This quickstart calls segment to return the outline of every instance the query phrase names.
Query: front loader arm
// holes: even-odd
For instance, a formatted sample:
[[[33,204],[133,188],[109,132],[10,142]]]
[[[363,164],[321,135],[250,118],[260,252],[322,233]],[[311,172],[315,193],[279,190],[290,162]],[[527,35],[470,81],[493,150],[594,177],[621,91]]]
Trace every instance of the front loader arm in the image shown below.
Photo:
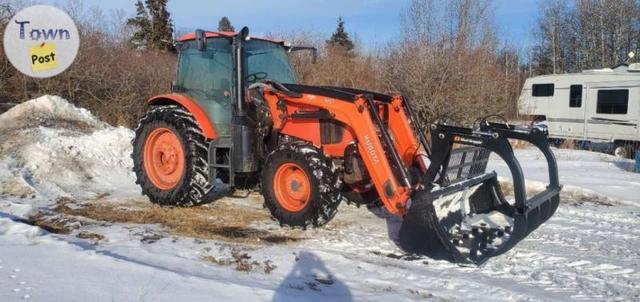
[[[275,89],[264,88],[263,93],[264,98],[269,106],[274,123],[274,128],[281,131],[281,133],[304,139],[299,132],[293,133],[286,132],[286,123],[294,121],[301,112],[305,112],[313,118],[318,118],[307,113],[312,112],[321,112],[331,118],[345,125],[348,131],[352,133],[361,156],[371,178],[373,184],[382,202],[390,213],[401,215],[405,213],[411,192],[406,173],[395,171],[389,159],[398,161],[395,167],[405,169],[399,154],[388,154],[383,146],[383,142],[386,130],[382,124],[378,111],[373,101],[369,96],[361,95],[353,95],[353,99],[343,99],[335,97],[322,96],[303,92],[299,95],[293,95],[289,93],[282,93]],[[394,148],[391,138],[385,144],[391,143]]]

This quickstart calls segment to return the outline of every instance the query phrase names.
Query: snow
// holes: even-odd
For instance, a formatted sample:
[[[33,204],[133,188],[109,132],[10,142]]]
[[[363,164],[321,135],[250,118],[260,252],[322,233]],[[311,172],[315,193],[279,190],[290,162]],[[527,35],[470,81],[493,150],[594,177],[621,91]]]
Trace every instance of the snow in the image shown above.
[[[114,128],[98,120],[87,110],[77,108],[62,98],[54,96],[44,96],[23,103],[0,115],[0,152],[3,156],[0,160],[0,192],[18,196],[32,197],[25,202],[19,201],[27,211],[33,206],[41,206],[52,202],[61,197],[71,197],[79,199],[86,199],[101,195],[128,196],[139,194],[140,189],[135,185],[135,177],[132,171],[131,148],[130,143],[134,136],[133,131],[124,127]]]
[[[578,150],[554,149],[553,151],[558,162],[559,175],[564,194],[571,194],[575,198],[594,199],[592,198],[611,199],[616,202],[640,206],[640,173],[633,173],[635,163],[631,160],[621,159],[611,155],[600,153]],[[520,162],[527,182],[527,186],[543,190],[548,182],[548,174],[547,165],[542,153],[533,147],[525,149],[515,149],[516,156]],[[499,175],[510,178],[510,172],[506,164],[496,156],[494,154],[489,169],[495,169]]]
[[[4,130],[12,128],[26,127],[33,126],[33,122],[43,122],[47,120],[64,120],[81,122],[98,127],[106,127],[107,125],[100,121],[87,110],[82,108],[77,108],[62,98],[57,96],[46,95],[41,97],[34,99],[12,108],[0,116],[0,130]]]
[[[365,209],[342,204],[334,220],[324,227],[305,231],[284,230],[266,216],[259,195],[251,194],[243,198],[227,197],[200,208],[203,212],[215,209],[255,215],[247,230],[301,236],[304,240],[280,243],[250,242],[241,238],[196,238],[180,234],[161,224],[139,224],[94,219],[80,215],[59,213],[56,207],[62,199],[70,209],[79,209],[88,205],[116,205],[126,211],[157,209],[143,197],[135,183],[130,156],[133,133],[130,129],[111,127],[59,97],[45,96],[19,105],[0,116],[0,301],[355,301],[413,301],[436,300],[529,301],[600,300],[619,301],[640,300],[640,188],[640,175],[626,171],[628,163],[603,154],[570,150],[554,150],[559,161],[561,181],[565,188],[557,214],[512,250],[480,267],[460,266],[427,258],[406,257],[388,238],[386,221]],[[530,149],[516,150],[532,192],[544,187],[546,165],[541,155]],[[52,233],[34,225],[33,215],[42,213],[69,220],[69,233]],[[506,167],[494,158],[490,165],[505,177]],[[240,263],[251,265],[247,271],[239,270]],[[96,234],[96,240],[81,234]],[[235,217],[222,218],[232,223]],[[276,268],[266,270],[269,262]]]

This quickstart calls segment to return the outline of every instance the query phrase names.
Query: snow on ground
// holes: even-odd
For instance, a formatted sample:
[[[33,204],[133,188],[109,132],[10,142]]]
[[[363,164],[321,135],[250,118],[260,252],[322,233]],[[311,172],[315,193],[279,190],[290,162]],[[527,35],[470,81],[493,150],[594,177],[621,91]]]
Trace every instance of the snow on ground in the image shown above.
[[[59,97],[45,96],[17,106],[0,116],[0,301],[176,301],[418,301],[429,300],[536,301],[581,300],[636,301],[640,299],[640,237],[639,176],[624,170],[625,162],[600,154],[579,151],[557,150],[562,182],[567,189],[557,214],[511,251],[479,267],[466,267],[429,259],[405,257],[387,238],[385,222],[366,210],[343,204],[334,220],[323,228],[303,231],[282,229],[265,214],[259,195],[228,197],[195,209],[161,209],[150,204],[134,183],[130,159],[132,130],[107,126],[85,110],[75,108]],[[531,149],[517,150],[530,185],[536,187],[546,180],[541,157]],[[504,166],[494,159],[491,165],[504,175]]]
[[[607,198],[615,200],[620,203],[634,204],[640,206],[640,173],[632,173],[635,163],[631,160],[621,159],[611,155],[600,153],[578,150],[554,149],[554,153],[558,162],[560,181],[564,186],[564,192],[573,194],[577,197]],[[548,172],[546,162],[542,153],[535,148],[515,150],[517,158],[519,159],[529,186],[539,187],[548,183]],[[509,176],[509,169],[503,161],[499,160],[496,155],[492,155],[493,160],[489,168],[495,169],[501,176]]]

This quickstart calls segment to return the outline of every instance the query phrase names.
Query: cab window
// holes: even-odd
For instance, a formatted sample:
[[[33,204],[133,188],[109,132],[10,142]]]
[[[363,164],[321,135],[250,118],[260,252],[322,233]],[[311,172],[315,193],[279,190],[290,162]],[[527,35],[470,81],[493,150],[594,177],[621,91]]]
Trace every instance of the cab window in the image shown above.
[[[197,50],[197,41],[189,41],[180,46],[177,80],[174,88],[176,92],[184,93],[199,103],[207,112],[210,118],[216,126],[218,134],[227,135],[229,131],[229,125],[231,120],[232,100],[234,85],[233,77],[234,67],[230,40],[223,38],[207,39],[207,49],[203,51]]]

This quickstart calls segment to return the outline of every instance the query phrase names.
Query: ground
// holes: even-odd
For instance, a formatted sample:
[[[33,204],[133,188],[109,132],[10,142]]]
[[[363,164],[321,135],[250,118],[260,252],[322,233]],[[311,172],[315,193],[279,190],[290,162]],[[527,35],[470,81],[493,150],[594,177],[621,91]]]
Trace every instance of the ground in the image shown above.
[[[555,216],[507,254],[492,259],[480,267],[458,265],[405,255],[388,239],[386,222],[364,208],[342,204],[335,219],[325,227],[305,231],[282,228],[268,216],[258,193],[239,192],[202,207],[178,209],[156,207],[141,195],[130,167],[132,130],[105,125],[85,110],[75,108],[59,97],[45,96],[18,106],[0,116],[0,301],[88,301],[226,301],[385,301],[460,300],[535,301],[584,300],[632,301],[640,298],[640,175],[629,171],[633,164],[603,154],[571,150],[554,150],[559,161],[561,181],[564,185],[561,205]],[[529,148],[515,150],[524,168],[530,194],[541,189],[546,179],[542,155]],[[492,159],[490,168],[497,170],[508,189],[508,169],[497,159]]]

